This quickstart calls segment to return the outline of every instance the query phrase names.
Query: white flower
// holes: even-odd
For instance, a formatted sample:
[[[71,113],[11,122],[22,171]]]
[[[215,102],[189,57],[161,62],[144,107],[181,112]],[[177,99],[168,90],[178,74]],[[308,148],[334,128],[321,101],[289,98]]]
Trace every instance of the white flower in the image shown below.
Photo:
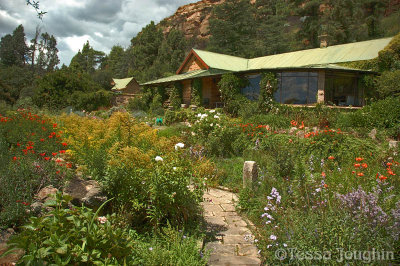
[[[154,249],[151,247],[148,249],[151,251]]]
[[[270,238],[272,240],[276,240],[277,238],[277,236],[273,235],[271,235]]]
[[[173,170],[176,171],[177,169],[177,167],[173,167]]]
[[[267,245],[268,250],[271,246],[272,248],[272,245]]]
[[[285,243],[282,245],[285,247],[287,247],[287,244]]]
[[[163,158],[159,156],[156,156],[155,159],[155,161],[163,161]]]
[[[215,110],[211,110],[208,112],[213,113],[215,112]]]
[[[203,115],[200,113],[196,115],[198,116],[196,117],[201,117]]]
[[[272,222],[269,220],[265,222],[267,223],[265,224],[270,224]]]
[[[107,222],[107,218],[104,216],[99,217],[97,218],[100,223],[103,224]]]
[[[214,115],[215,120],[216,119],[219,119],[220,117],[216,115]]]
[[[180,148],[184,148],[185,145],[182,143],[179,143],[175,144],[175,150],[178,150]]]
[[[211,123],[210,125],[212,128],[213,124],[213,123]]]
[[[321,188],[318,188],[314,191],[319,192],[321,191]]]

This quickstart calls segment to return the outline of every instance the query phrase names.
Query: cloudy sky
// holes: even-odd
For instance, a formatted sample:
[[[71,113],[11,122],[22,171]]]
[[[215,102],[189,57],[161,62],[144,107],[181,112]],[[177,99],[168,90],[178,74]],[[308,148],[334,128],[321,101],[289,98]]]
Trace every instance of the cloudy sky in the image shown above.
[[[178,7],[190,3],[197,2],[198,0],[89,0],[40,0],[40,9],[47,12],[44,16],[42,21],[37,18],[35,10],[30,6],[26,6],[26,0],[0,0],[0,37],[10,33],[20,24],[24,26],[27,37],[27,41],[31,40],[35,32],[36,27],[40,26],[42,31],[53,35],[57,38],[59,53],[59,57],[62,63],[69,65],[71,59],[82,47],[84,43],[88,40],[93,48],[108,53],[113,45],[120,45],[124,47],[128,46],[132,37],[136,36],[139,31],[151,21],[157,22],[173,14]]]

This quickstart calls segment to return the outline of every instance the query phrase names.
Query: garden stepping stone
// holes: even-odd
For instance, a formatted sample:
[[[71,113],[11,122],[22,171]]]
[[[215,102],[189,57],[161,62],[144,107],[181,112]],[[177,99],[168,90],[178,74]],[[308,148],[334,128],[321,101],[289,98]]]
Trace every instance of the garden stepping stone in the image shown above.
[[[239,199],[233,192],[212,188],[205,192],[202,205],[204,209],[204,218],[206,222],[208,236],[205,245],[205,250],[210,252],[210,257],[207,265],[261,265],[261,261],[258,253],[258,249],[254,244],[254,238],[245,221],[237,213],[235,209],[235,204]]]

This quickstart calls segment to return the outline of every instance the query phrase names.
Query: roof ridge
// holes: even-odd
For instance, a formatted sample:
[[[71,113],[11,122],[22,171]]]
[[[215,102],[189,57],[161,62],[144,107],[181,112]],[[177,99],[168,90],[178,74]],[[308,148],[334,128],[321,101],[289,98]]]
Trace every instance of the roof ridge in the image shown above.
[[[214,52],[198,49],[194,49],[194,48],[192,49],[196,52],[198,51],[208,53],[227,56],[230,57],[232,57],[245,60],[249,60],[249,59],[242,57],[235,56],[221,53]]]

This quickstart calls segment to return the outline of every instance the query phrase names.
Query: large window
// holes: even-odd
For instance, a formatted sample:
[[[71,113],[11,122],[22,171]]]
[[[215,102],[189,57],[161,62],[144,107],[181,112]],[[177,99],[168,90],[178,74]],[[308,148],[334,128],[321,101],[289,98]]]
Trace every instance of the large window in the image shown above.
[[[325,85],[325,102],[329,104],[340,106],[362,106],[363,90],[359,88],[357,79],[355,76],[351,76],[341,75],[343,76],[335,75],[337,76],[331,75],[327,75]]]
[[[283,72],[277,74],[278,82],[278,90],[274,95],[275,101],[286,104],[311,104],[317,102],[318,82],[318,72]]]

